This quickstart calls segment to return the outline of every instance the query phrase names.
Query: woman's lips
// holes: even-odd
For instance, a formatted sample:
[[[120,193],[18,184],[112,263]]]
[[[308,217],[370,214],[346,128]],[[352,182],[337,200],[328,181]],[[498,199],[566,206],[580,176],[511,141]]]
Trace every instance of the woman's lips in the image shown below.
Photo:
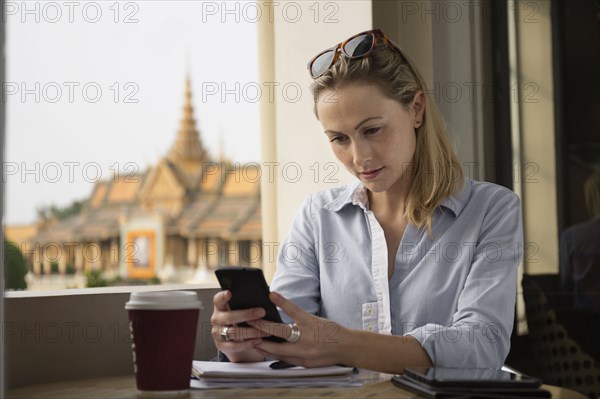
[[[365,179],[366,180],[371,180],[376,178],[383,168],[382,166],[381,168],[372,170],[365,171],[363,172],[359,172],[359,175]]]

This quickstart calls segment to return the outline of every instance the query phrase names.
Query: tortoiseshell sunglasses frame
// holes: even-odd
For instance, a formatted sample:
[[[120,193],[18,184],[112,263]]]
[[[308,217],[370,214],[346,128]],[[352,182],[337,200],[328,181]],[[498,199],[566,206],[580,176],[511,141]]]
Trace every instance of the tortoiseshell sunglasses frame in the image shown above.
[[[337,62],[340,53],[343,52],[345,56],[351,59],[356,59],[366,57],[371,54],[371,53],[376,46],[379,40],[380,40],[389,47],[394,50],[404,59],[405,59],[404,55],[398,46],[397,46],[379,29],[377,28],[356,34],[342,42],[341,42],[334,46],[324,50],[316,55],[308,62],[307,66],[310,76],[314,79],[316,79],[323,75],[333,65]],[[351,56],[345,52],[344,48],[347,43],[356,38],[363,35],[369,35],[369,34],[373,36],[373,43],[370,49],[364,54],[357,56]],[[312,71],[312,65],[317,59],[330,51],[334,51],[332,61],[328,67],[318,76],[313,76]]]

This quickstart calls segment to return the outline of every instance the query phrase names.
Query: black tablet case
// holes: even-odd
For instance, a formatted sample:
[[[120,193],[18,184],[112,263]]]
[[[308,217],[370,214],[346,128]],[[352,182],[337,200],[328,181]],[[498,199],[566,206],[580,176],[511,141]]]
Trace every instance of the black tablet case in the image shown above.
[[[503,399],[526,398],[551,398],[551,392],[538,388],[523,388],[475,387],[468,388],[456,386],[457,387],[434,387],[414,379],[405,375],[397,375],[392,378],[392,381],[395,385],[421,395],[434,399]]]

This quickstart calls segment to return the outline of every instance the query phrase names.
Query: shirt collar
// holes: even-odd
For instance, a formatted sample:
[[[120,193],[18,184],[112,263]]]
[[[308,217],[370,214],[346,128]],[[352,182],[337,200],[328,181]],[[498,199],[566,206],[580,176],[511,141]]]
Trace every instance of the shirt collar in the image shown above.
[[[359,180],[348,185],[344,186],[340,193],[335,199],[324,205],[324,208],[336,212],[348,205],[355,205],[360,207],[364,210],[368,209],[368,199],[366,189]],[[470,196],[472,188],[472,180],[465,177],[463,191],[447,198],[439,205],[448,209],[453,213],[455,217],[458,217],[464,208]]]
[[[446,208],[453,212],[455,217],[458,217],[466,205],[470,197],[472,189],[472,180],[468,178],[465,178],[462,192],[453,195],[445,199],[440,205],[441,206]]]
[[[339,194],[331,201],[325,204],[324,208],[335,212],[340,211],[344,206],[352,204],[359,205],[355,200],[355,196],[358,191],[364,192],[364,187],[361,182],[357,180],[353,183],[343,186]],[[366,202],[361,206],[365,209]],[[366,200],[366,191],[363,196]]]

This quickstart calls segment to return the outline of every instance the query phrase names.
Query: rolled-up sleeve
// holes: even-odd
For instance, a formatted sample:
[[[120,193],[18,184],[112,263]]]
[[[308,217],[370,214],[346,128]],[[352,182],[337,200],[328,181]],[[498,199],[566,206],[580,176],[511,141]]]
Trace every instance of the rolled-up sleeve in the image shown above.
[[[309,313],[317,315],[320,309],[320,290],[319,267],[315,245],[316,241],[311,207],[312,203],[312,196],[310,196],[304,202],[295,216],[289,233],[281,245],[277,259],[277,268],[270,288],[300,306]],[[280,311],[283,321],[288,322],[293,321],[284,313]]]
[[[416,338],[427,352],[435,366],[458,367],[501,368],[510,349],[510,336],[513,328],[517,281],[517,269],[523,255],[523,234],[520,201],[514,193],[504,189],[493,196],[485,213],[478,240],[473,251],[473,260],[463,288],[458,299],[457,308],[449,325],[441,325],[433,323],[422,325],[406,333]]]

